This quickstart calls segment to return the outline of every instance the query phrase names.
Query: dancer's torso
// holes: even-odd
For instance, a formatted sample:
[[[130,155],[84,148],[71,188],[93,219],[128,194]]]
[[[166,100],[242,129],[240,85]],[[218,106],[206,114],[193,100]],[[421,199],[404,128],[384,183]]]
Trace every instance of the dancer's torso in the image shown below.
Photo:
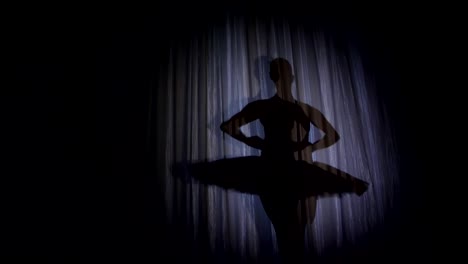
[[[261,116],[260,121],[264,128],[264,135],[265,145],[262,151],[262,157],[269,159],[267,160],[286,162],[295,160],[294,150],[295,142],[300,141],[304,135],[308,131],[304,131],[299,124],[300,119],[305,120],[305,114],[299,105],[295,103],[282,100],[276,97],[272,98],[264,101],[266,110]]]

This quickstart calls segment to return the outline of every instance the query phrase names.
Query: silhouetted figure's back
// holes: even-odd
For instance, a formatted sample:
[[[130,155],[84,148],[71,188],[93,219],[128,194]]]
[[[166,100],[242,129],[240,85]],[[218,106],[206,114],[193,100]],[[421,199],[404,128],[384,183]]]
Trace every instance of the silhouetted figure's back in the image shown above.
[[[263,206],[275,229],[279,251],[283,263],[299,263],[303,260],[305,227],[307,220],[303,218],[306,214],[301,207],[301,201],[310,197],[348,193],[354,193],[361,196],[367,189],[368,183],[354,177],[328,165],[312,161],[311,152],[331,146],[339,139],[339,135],[321,112],[307,104],[294,100],[291,91],[291,86],[293,79],[292,68],[288,61],[279,57],[270,63],[270,76],[276,87],[277,93],[269,99],[255,101],[250,103],[227,121],[221,124],[221,128],[225,133],[250,146],[261,150],[261,156],[252,156],[218,160],[210,162],[200,162],[189,165],[189,173],[202,183],[220,186],[224,188],[237,190],[241,192],[259,195]],[[240,128],[244,125],[258,119],[264,127],[264,139],[257,136],[248,137],[243,134]],[[310,122],[320,129],[325,133],[324,137],[313,143],[309,142]]]

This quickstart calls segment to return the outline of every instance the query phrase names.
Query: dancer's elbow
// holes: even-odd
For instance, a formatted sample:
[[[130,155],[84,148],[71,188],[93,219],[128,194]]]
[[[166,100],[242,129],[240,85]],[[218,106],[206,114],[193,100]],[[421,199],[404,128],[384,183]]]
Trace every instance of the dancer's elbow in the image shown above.
[[[338,142],[340,140],[340,136],[335,130],[334,137],[335,142]]]
[[[329,142],[326,144],[330,145],[334,144],[340,140],[340,135],[336,132],[332,132],[334,133],[327,134],[325,138],[326,142]]]
[[[229,133],[229,127],[230,127],[228,123],[229,122],[223,122],[220,126],[221,131],[223,131],[225,133]]]

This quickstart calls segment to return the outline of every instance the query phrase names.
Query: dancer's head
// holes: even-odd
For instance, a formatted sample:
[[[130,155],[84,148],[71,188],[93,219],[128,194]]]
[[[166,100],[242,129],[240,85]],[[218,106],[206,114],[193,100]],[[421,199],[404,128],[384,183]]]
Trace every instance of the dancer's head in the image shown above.
[[[282,92],[290,93],[291,85],[293,81],[294,77],[292,70],[292,66],[290,64],[286,59],[282,58],[277,58],[272,60],[270,64],[270,78],[275,84],[277,88],[279,93],[284,93]]]

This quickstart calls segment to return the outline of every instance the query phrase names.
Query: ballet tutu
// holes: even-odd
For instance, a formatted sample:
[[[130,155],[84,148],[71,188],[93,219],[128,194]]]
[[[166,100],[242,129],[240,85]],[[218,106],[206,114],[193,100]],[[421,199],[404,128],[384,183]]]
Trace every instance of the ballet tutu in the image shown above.
[[[176,176],[185,178],[192,177],[201,184],[214,185],[229,190],[235,190],[244,193],[262,195],[283,195],[294,196],[299,199],[304,199],[311,196],[327,196],[348,193],[353,193],[360,195],[367,191],[368,183],[333,167],[319,162],[310,163],[300,160],[286,161],[278,161],[270,160],[260,156],[245,156],[247,157],[228,158],[212,161],[206,161],[191,163],[179,163],[174,165],[173,172]]]

